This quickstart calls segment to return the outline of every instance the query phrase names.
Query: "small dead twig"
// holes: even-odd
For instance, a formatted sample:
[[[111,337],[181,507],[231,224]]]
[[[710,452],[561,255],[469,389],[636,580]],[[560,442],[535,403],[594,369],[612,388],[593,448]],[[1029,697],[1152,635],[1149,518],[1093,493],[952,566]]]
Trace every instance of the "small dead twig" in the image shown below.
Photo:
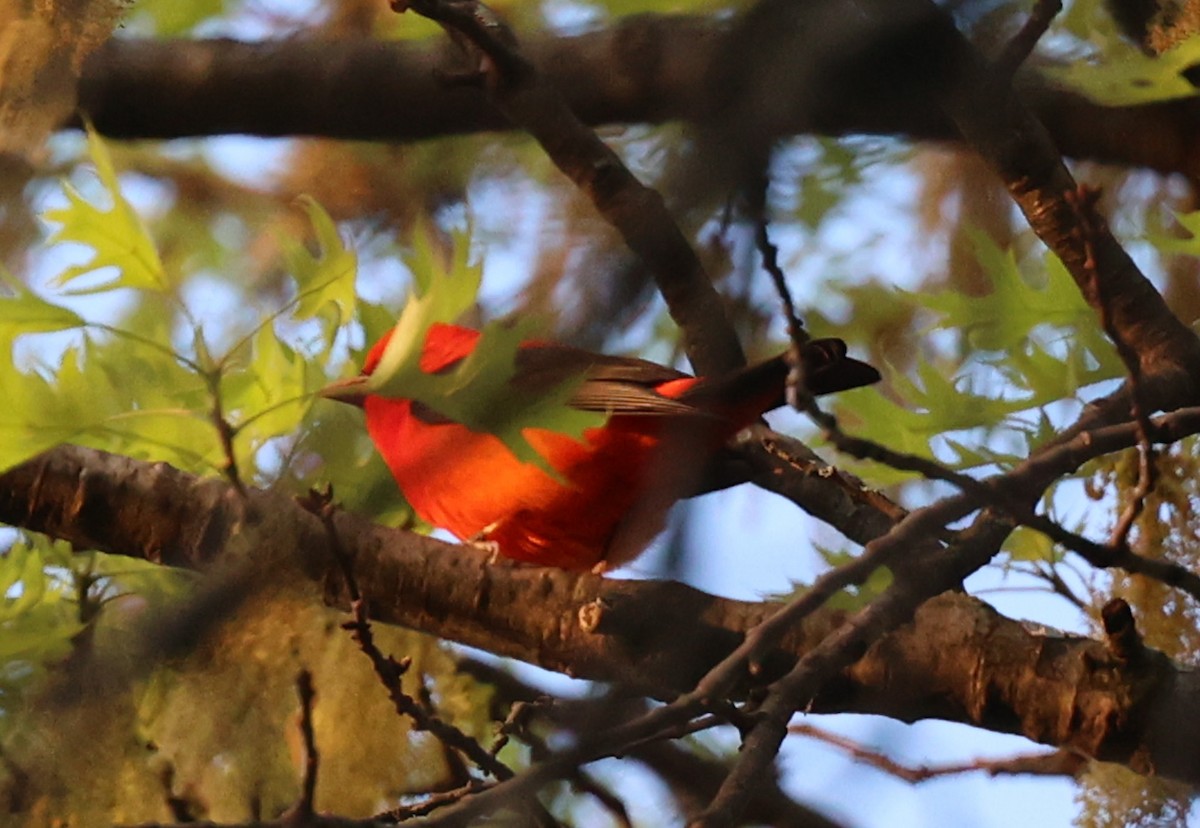
[[[810,396],[805,391],[804,363],[801,356],[803,347],[810,338],[796,311],[796,307],[784,274],[778,260],[778,248],[770,240],[766,216],[766,180],[760,182],[759,192],[755,196],[756,203],[752,206],[756,245],[760,253],[763,267],[769,275],[780,298],[786,322],[790,344],[789,349],[790,369],[787,376],[785,398],[789,406],[799,409],[803,407],[805,398]]]
[[[400,823],[430,814],[441,808],[452,805],[472,795],[493,787],[495,783],[472,779],[462,786],[447,791],[430,794],[422,798],[420,802],[395,808],[376,815],[374,821]]]
[[[973,772],[985,772],[993,776],[1004,774],[1012,775],[1019,774],[1050,776],[1076,776],[1090,764],[1090,758],[1077,750],[1063,749],[1047,753],[1028,754],[997,760],[980,760],[934,766],[911,766],[905,765],[877,751],[871,750],[849,738],[805,724],[795,724],[788,727],[788,733],[809,737],[841,749],[856,760],[872,766],[910,783],[920,783],[936,778]]]
[[[484,772],[501,781],[510,779],[515,775],[512,770],[473,738],[437,715],[430,707],[402,690],[401,679],[412,663],[408,658],[398,660],[382,653],[375,641],[367,610],[367,606],[355,578],[352,561],[342,545],[333,518],[336,511],[330,489],[320,492],[312,492],[301,504],[321,520],[325,528],[331,551],[341,570],[351,602],[351,620],[342,624],[369,659],[398,714],[411,718],[416,730],[428,732],[449,750],[462,755]],[[534,824],[545,828],[559,824],[537,800],[531,797],[520,803],[520,807],[527,808]],[[468,783],[449,795],[437,796],[435,808],[457,802],[466,795],[480,791],[486,786]],[[421,804],[429,805],[432,799]]]
[[[314,511],[325,526],[331,549],[341,569],[351,601],[351,619],[342,625],[371,661],[377,675],[387,690],[398,713],[413,719],[417,729],[429,732],[441,741],[464,755],[482,770],[498,779],[512,778],[513,771],[494,757],[475,740],[431,712],[428,708],[401,688],[401,678],[411,665],[411,660],[406,658],[400,660],[384,655],[375,642],[367,611],[367,606],[354,575],[352,562],[344,549],[332,518],[336,510],[327,492],[317,496],[321,501]]]
[[[315,689],[311,672],[304,668],[297,677],[297,690],[301,705],[300,729],[305,747],[305,762],[301,797],[295,808],[305,816],[314,814],[315,794],[320,758],[316,743],[312,715],[315,698]]]

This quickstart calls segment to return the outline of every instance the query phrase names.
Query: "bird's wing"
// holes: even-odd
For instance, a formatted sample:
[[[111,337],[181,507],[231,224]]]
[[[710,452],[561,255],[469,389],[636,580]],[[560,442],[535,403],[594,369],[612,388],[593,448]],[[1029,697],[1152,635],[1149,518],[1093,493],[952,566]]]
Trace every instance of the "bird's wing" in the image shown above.
[[[755,415],[783,404],[785,382],[788,370],[784,354],[713,379],[706,379],[680,391],[677,395],[667,396],[656,390],[665,383],[692,378],[686,373],[642,359],[599,354],[555,343],[528,343],[518,350],[512,384],[515,392],[533,397],[573,378],[585,377],[569,402],[575,408],[612,414],[709,418],[726,416],[742,407],[753,408]],[[845,343],[838,339],[817,339],[806,344],[802,352],[807,384],[812,394],[824,394],[870,384],[881,378],[873,367],[847,356]],[[441,370],[451,370],[459,361],[447,365]]]
[[[513,386],[525,393],[534,394],[581,375],[584,379],[571,398],[571,405],[579,409],[614,414],[697,416],[705,413],[693,405],[660,394],[655,389],[663,383],[690,377],[686,373],[645,360],[598,354],[558,344],[538,343],[523,348],[518,352]]]

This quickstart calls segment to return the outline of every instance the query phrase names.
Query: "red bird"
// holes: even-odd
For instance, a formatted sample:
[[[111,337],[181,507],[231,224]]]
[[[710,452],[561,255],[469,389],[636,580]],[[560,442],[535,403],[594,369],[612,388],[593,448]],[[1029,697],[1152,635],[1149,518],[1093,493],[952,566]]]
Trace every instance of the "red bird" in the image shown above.
[[[561,476],[559,480],[532,464],[519,461],[495,435],[473,431],[416,401],[363,393],[361,377],[331,385],[323,395],[364,407],[369,434],[413,509],[426,521],[463,539],[491,541],[502,555],[521,561],[570,569],[609,569],[634,559],[662,529],[671,504],[692,493],[706,463],[733,435],[782,403],[788,369],[784,354],[716,378],[696,378],[646,360],[602,355],[547,342],[525,342],[520,347],[511,386],[514,394],[536,394],[581,374],[585,377],[570,402],[576,408],[608,414],[605,425],[585,430],[583,442],[553,431],[526,428],[523,436]],[[837,338],[810,341],[802,351],[805,381],[811,394],[823,394],[875,383],[881,376],[872,366],[846,356],[846,344]],[[455,325],[435,324],[427,334],[419,366],[427,374],[447,370],[474,351],[480,332]],[[371,347],[361,374],[368,377],[378,365],[391,333]]]

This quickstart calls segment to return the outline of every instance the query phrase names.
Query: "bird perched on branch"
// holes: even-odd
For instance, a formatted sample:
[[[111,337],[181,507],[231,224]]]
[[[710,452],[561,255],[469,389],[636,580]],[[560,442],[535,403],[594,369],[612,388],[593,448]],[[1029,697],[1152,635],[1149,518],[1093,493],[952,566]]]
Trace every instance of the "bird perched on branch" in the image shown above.
[[[372,346],[359,377],[335,383],[322,392],[324,396],[363,407],[369,434],[414,511],[424,519],[464,540],[483,541],[509,559],[570,569],[608,569],[633,560],[662,529],[671,504],[693,493],[705,466],[733,435],[783,403],[789,366],[786,353],[725,375],[696,378],[649,361],[598,354],[549,342],[525,341],[515,346],[512,370],[499,391],[515,411],[543,398],[548,389],[567,388],[564,405],[577,412],[592,412],[592,424],[574,437],[548,428],[526,427],[518,429],[540,462],[520,458],[497,432],[472,428],[431,404],[374,388],[370,379],[383,362],[392,331]],[[875,383],[881,376],[872,366],[847,356],[845,343],[836,338],[809,341],[800,352],[806,390],[815,396]],[[480,344],[480,331],[439,322],[428,329],[416,368],[430,379],[460,368]]]

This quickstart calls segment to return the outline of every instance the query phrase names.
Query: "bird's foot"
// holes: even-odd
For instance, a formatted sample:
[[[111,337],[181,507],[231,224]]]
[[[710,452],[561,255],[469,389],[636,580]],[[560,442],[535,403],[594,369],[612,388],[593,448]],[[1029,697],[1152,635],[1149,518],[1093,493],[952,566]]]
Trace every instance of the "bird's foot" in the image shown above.
[[[487,565],[492,566],[499,564],[502,560],[508,563],[508,559],[503,557],[500,545],[496,540],[490,540],[489,535],[498,527],[499,521],[484,528],[475,535],[465,541],[466,545],[488,554]]]

